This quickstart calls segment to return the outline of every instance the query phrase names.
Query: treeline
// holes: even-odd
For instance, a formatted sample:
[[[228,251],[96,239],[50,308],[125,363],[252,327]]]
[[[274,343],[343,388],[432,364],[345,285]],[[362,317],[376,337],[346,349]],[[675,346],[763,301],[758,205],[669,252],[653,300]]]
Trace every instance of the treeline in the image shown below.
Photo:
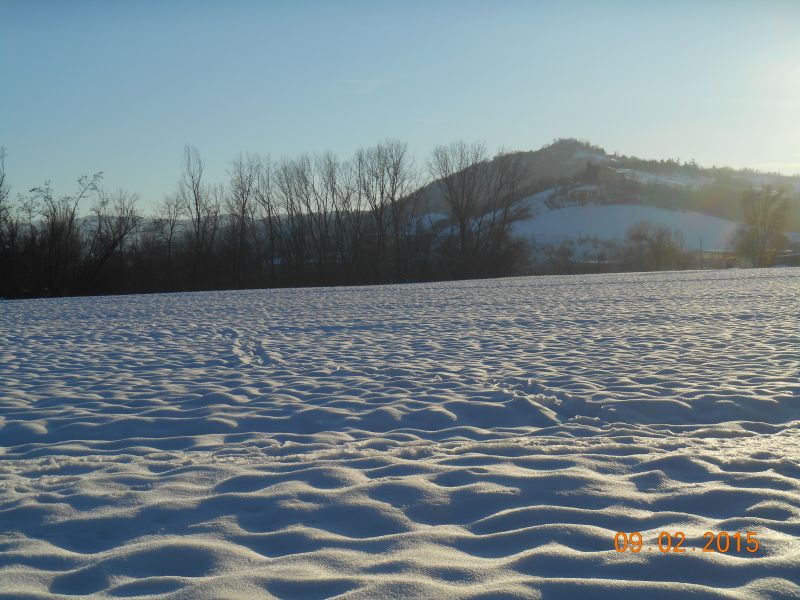
[[[76,193],[59,196],[48,183],[12,197],[6,176],[5,152],[0,153],[0,297],[21,297],[313,285],[363,284],[509,275],[526,271],[529,254],[525,243],[510,237],[511,224],[528,216],[518,201],[526,196],[524,170],[518,154],[499,154],[491,158],[482,144],[458,142],[436,148],[422,167],[417,167],[404,142],[387,141],[359,151],[345,161],[330,153],[275,161],[248,153],[232,160],[226,182],[207,182],[199,151],[187,145],[177,188],[156,205],[151,214],[142,214],[136,195],[125,191],[109,192],[102,187],[102,173],[79,178]]]
[[[539,244],[534,244],[531,250],[532,271],[537,274],[563,274],[674,270],[688,269],[695,265],[686,249],[683,237],[679,231],[644,220],[630,226],[622,240],[602,239],[592,236],[582,236],[576,239]]]

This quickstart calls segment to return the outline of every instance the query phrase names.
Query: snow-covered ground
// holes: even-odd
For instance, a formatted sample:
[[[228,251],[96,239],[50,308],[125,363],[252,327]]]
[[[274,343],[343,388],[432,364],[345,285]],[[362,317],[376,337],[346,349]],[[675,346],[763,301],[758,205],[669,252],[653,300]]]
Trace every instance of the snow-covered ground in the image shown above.
[[[586,204],[537,212],[531,219],[515,223],[512,230],[515,235],[527,238],[534,236],[539,242],[550,243],[577,239],[584,236],[592,236],[605,240],[623,240],[629,227],[641,221],[648,221],[653,224],[665,226],[672,230],[681,232],[686,249],[695,250],[702,248],[706,250],[724,250],[729,249],[738,224],[732,221],[691,211],[672,211],[656,207],[633,205],[602,205]]]
[[[678,171],[670,174],[654,173],[639,170],[623,168],[619,168],[614,170],[630,179],[646,184],[657,184],[675,187],[680,187],[692,189],[700,189],[712,183],[713,179],[704,175],[694,174]]]
[[[800,382],[799,269],[529,278],[364,288],[255,291],[0,302],[0,598],[130,597],[191,598],[474,598],[760,598],[800,597]],[[704,531],[757,532],[758,553],[660,553],[654,543],[659,531],[686,532],[686,548],[702,549]],[[638,553],[614,551],[617,531],[642,531],[646,548]]]

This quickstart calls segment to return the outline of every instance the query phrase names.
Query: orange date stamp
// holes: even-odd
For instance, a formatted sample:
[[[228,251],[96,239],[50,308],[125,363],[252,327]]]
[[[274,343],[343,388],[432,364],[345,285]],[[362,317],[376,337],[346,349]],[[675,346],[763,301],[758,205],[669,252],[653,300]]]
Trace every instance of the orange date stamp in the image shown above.
[[[721,531],[717,533],[710,531],[704,532],[702,537],[705,542],[702,546],[685,545],[686,535],[680,531],[671,533],[667,531],[660,532],[653,544],[647,544],[640,532],[635,531],[630,533],[622,532],[617,532],[614,538],[614,547],[618,553],[630,552],[637,553],[644,551],[650,552],[656,549],[662,553],[706,552],[727,553],[734,554],[743,553],[756,554],[760,547],[756,532],[733,532]]]

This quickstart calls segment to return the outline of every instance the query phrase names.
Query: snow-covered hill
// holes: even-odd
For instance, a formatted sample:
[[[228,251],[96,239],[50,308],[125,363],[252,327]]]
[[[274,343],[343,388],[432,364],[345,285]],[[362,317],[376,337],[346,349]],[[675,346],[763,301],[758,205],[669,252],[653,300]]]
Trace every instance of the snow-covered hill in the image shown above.
[[[659,208],[634,205],[579,205],[549,210],[540,210],[533,218],[513,224],[513,233],[518,236],[528,238],[532,236],[540,243],[556,243],[591,236],[606,240],[623,240],[629,227],[642,221],[665,226],[682,234],[686,249],[727,250],[737,226],[735,222],[690,211],[671,211]]]
[[[586,236],[595,236],[602,240],[622,239],[628,227],[643,220],[681,232],[687,249],[728,250],[731,237],[741,219],[741,199],[744,192],[753,187],[771,186],[784,189],[791,193],[787,227],[793,240],[800,238],[800,178],[719,167],[703,168],[693,163],[683,163],[673,160],[647,160],[634,157],[607,153],[602,148],[574,139],[562,139],[535,151],[517,153],[524,172],[521,189],[527,192],[519,200],[530,209],[531,218],[515,225],[514,233],[523,237],[534,235],[540,243],[560,242]],[[448,209],[435,182],[421,189],[423,212],[439,219]]]

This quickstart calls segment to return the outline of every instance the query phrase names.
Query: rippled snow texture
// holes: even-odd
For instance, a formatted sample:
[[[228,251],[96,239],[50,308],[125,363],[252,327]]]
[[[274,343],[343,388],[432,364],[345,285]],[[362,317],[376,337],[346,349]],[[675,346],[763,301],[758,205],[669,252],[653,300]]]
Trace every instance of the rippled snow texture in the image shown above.
[[[724,597],[729,598],[800,598],[800,270],[784,270],[534,278],[361,288],[255,291],[0,302],[0,596],[4,598],[115,597],[208,598],[614,598]],[[650,547],[661,530],[687,532],[687,546],[701,546],[704,530],[756,531],[762,547],[756,555],[616,553],[612,537],[618,531],[641,531]]]

